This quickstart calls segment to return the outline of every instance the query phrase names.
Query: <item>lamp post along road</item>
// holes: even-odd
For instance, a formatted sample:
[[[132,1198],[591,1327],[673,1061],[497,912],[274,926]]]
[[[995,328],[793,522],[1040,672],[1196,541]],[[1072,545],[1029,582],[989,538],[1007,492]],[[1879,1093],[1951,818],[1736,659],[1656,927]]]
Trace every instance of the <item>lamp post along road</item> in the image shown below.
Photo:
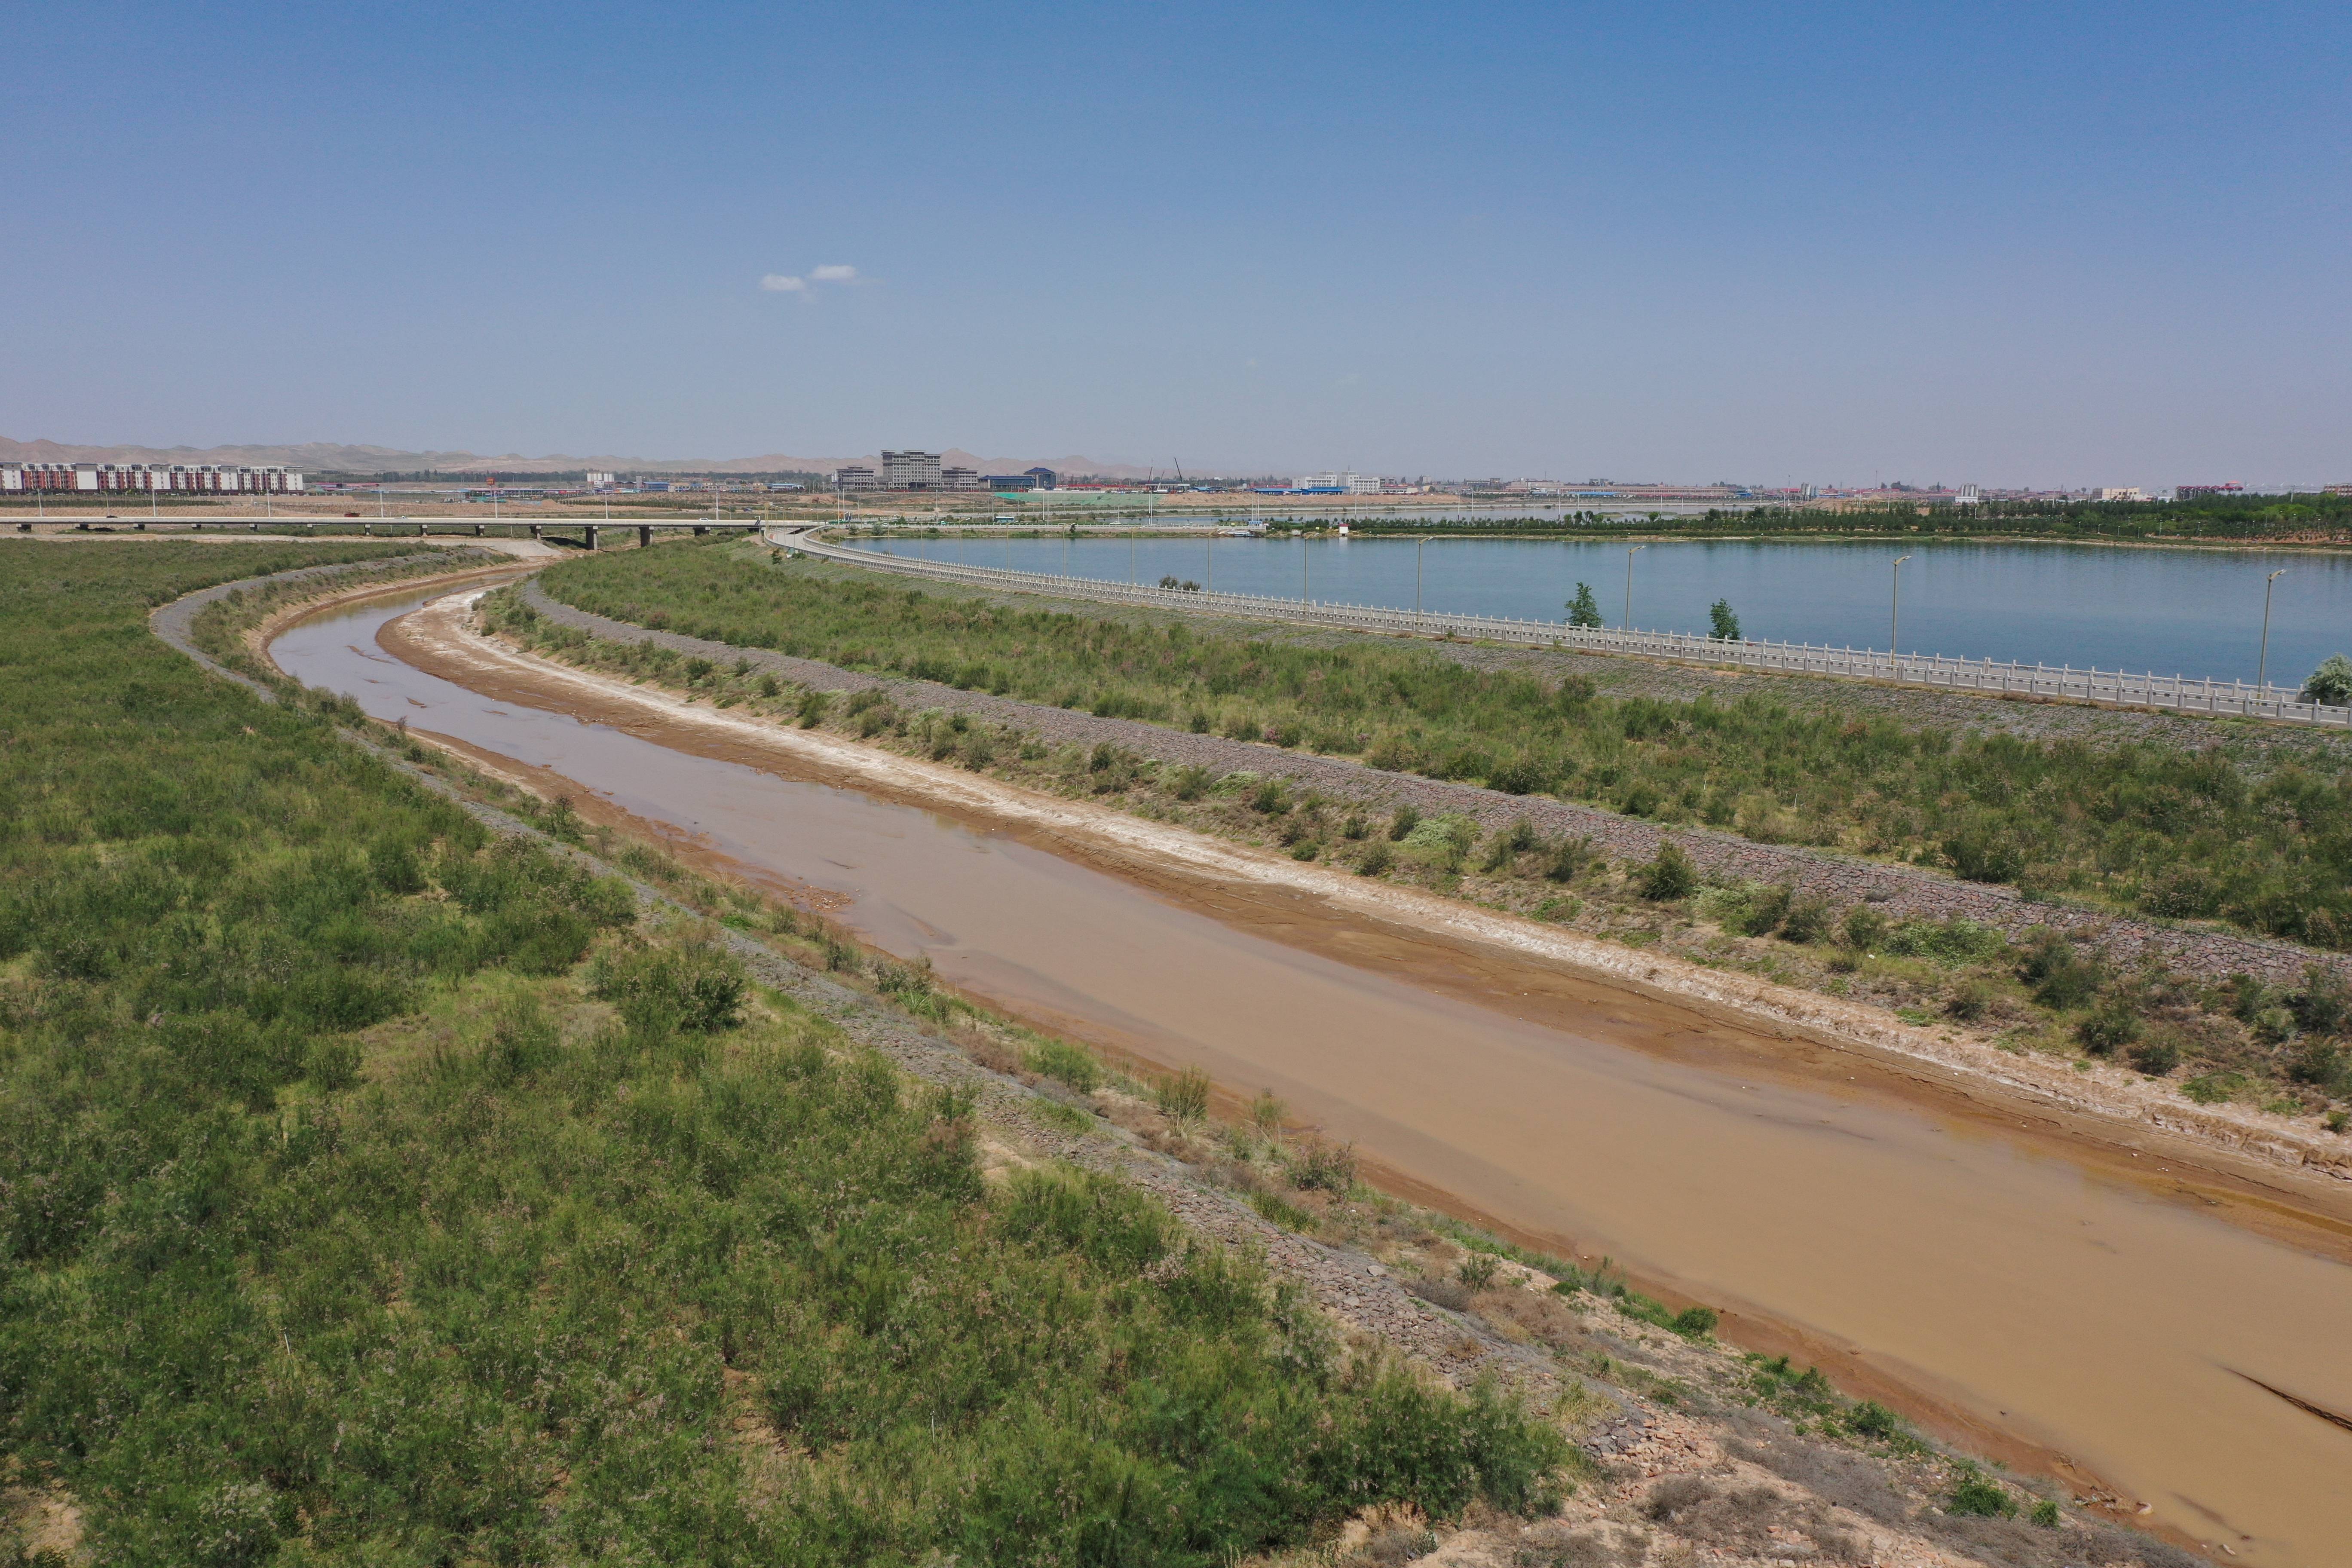
[[[1626,579],[1624,616],[1622,623],[1624,629],[1631,630],[1631,596],[1633,569],[1633,555],[1647,545],[1634,545],[1627,551],[1628,559]]]
[[[2270,574],[2266,579],[2264,609],[2258,667],[2258,692],[2266,688],[2267,649],[2267,639],[2271,616],[2272,597],[2276,578],[2285,574],[2287,569],[2282,568]]]
[[[1895,559],[1893,563],[1890,605],[1890,662],[1899,654],[1899,567],[1912,557],[1907,553]]]

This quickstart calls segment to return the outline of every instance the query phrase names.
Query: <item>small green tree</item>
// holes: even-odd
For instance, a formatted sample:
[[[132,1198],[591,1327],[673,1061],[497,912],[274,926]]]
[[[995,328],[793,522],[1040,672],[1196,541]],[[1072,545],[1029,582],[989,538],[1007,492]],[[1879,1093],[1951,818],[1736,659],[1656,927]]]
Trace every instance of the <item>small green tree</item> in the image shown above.
[[[1739,620],[1727,600],[1720,598],[1710,606],[1710,638],[1714,640],[1735,641],[1743,640]]]
[[[2316,668],[2303,687],[2302,694],[2306,701],[2329,706],[2352,706],[2352,660],[2339,653],[2330,656]]]
[[[1575,595],[1567,605],[1569,623],[1572,627],[1599,628],[1604,624],[1594,594],[1589,584],[1579,582],[1576,586]]]

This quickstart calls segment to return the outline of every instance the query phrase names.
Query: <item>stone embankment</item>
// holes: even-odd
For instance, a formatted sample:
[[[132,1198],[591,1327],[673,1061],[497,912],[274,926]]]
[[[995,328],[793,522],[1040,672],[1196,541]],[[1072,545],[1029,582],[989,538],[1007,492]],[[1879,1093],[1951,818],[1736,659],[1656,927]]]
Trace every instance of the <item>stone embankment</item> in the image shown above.
[[[1375,769],[1352,761],[1036,704],[927,681],[866,674],[812,660],[622,622],[560,603],[532,580],[521,587],[524,602],[548,620],[610,641],[655,644],[680,653],[730,662],[741,658],[794,683],[835,693],[877,688],[902,708],[939,709],[1037,733],[1049,743],[1113,744],[1166,764],[1283,776],[1328,795],[1385,812],[1408,803],[1423,814],[1462,813],[1491,830],[1524,817],[1543,834],[1588,837],[1605,854],[1622,861],[1648,861],[1669,840],[1680,845],[1706,876],[1792,885],[1800,893],[1843,905],[1869,902],[1895,919],[1969,919],[2017,937],[2038,925],[2060,929],[2124,963],[2153,958],[2174,969],[2214,979],[2242,972],[2279,984],[2297,982],[2315,962],[2352,976],[2352,963],[2287,943],[2030,899],[2012,889],[1959,881],[1915,868],[1859,860],[1805,847],[1767,845],[1704,827],[1666,827],[1590,806]]]

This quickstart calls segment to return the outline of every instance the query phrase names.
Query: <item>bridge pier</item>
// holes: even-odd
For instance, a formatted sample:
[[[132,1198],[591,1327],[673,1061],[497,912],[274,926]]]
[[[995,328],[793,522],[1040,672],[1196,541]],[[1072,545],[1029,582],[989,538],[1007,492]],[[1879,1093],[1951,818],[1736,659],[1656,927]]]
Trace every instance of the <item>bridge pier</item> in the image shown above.
[[[594,524],[588,524],[585,528],[587,547],[592,552],[599,549],[599,527]]]
[[[529,525],[530,537],[535,541],[541,540],[542,536],[542,525],[537,522],[533,522]]]
[[[147,531],[147,522],[144,521],[139,521],[134,523],[135,531],[142,532]]]
[[[693,534],[697,537],[704,537],[709,531],[705,525],[698,523],[693,528]]]
[[[485,525],[478,521],[474,525],[474,533],[476,537],[484,537]]]
[[[639,545],[641,549],[649,548],[651,542],[651,530],[649,526],[640,524],[637,529]]]

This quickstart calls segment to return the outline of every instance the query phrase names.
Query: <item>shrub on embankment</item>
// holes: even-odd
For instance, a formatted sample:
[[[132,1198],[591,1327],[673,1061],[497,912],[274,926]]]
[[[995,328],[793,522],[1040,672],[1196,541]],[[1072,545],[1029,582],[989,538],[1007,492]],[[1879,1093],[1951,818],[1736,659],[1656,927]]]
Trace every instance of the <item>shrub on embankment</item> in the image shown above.
[[[627,889],[482,826],[333,734],[357,715],[336,699],[272,705],[205,675],[147,635],[147,605],[257,567],[257,552],[94,545],[0,552],[0,1446],[13,1487],[70,1510],[94,1560],[131,1563],[667,1560],[819,1563],[939,1559],[1201,1563],[1303,1536],[1353,1507],[1390,1499],[1438,1511],[1539,1501],[1563,1444],[1487,1393],[1457,1398],[1380,1361],[1341,1354],[1307,1310],[1242,1261],[1184,1242],[1162,1211],[1115,1182],[1047,1172],[996,1195],[980,1181],[968,1105],[908,1090],[885,1061],[778,998],[755,996],[728,955],[689,932],[638,932]]]
[[[572,605],[635,624],[1062,706],[1359,758],[1373,765],[1523,794],[1547,793],[1664,823],[1706,823],[1764,842],[1836,847],[1857,854],[1947,868],[1963,878],[2080,897],[2156,916],[2220,920],[2266,935],[2352,950],[2352,775],[2283,757],[2241,761],[2221,740],[2207,750],[1968,733],[1866,714],[1798,710],[1758,694],[1686,703],[1598,697],[1587,683],[1466,667],[1410,644],[1257,636],[1196,625],[1026,610],[712,548],[676,548],[569,563],[544,574],[546,591]]]

